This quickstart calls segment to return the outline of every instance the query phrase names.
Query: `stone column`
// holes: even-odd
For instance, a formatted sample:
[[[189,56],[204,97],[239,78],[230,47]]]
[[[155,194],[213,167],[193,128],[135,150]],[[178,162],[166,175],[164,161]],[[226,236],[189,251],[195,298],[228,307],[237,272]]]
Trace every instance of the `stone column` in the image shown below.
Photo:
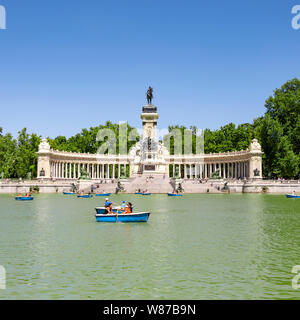
[[[57,178],[60,178],[60,164],[61,163],[57,162]]]
[[[242,178],[244,178],[244,162],[241,163],[242,167]]]

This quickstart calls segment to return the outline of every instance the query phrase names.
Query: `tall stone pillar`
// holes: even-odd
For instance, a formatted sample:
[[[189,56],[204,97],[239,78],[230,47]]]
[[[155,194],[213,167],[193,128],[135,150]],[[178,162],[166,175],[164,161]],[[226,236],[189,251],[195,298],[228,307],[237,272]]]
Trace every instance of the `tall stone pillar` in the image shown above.
[[[48,139],[43,139],[39,146],[39,149],[37,153],[38,155],[37,177],[37,178],[41,178],[50,179],[51,175],[51,170],[50,163],[51,153],[50,146],[47,140]]]
[[[262,179],[262,156],[263,152],[261,150],[261,145],[259,144],[257,139],[253,139],[249,150],[249,177],[253,179]]]

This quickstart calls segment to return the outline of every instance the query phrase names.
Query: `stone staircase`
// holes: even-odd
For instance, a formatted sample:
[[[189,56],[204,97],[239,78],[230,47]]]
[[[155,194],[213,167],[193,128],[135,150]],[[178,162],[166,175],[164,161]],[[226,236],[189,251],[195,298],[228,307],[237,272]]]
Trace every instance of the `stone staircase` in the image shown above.
[[[152,178],[149,176],[142,175],[140,176],[132,177],[128,183],[124,184],[127,193],[134,193],[138,190],[140,189],[142,191],[147,190],[147,192],[154,193],[165,193],[172,192],[173,188],[170,182],[170,179],[166,177],[165,178],[161,175],[153,175]]]
[[[128,179],[125,181],[121,181],[121,185],[125,188],[125,193],[134,193],[140,189],[142,193],[142,191],[146,190],[151,193],[165,193],[172,192],[174,188],[175,184],[173,180],[167,177],[164,178],[162,175],[153,175],[152,178],[147,175],[138,175]],[[213,182],[209,181],[205,183],[199,183],[198,181],[190,180],[185,180],[182,182],[182,186],[184,189],[184,193],[225,193],[221,190],[224,186],[224,182]],[[98,185],[98,188],[94,190],[94,193],[110,193],[114,194],[116,190],[118,181],[114,179],[114,182],[108,181],[105,183],[94,183],[87,187],[80,190],[87,193],[91,191],[90,186],[92,185]]]
[[[185,180],[182,185],[185,193],[223,193],[225,192],[221,190],[224,186],[224,182],[211,182],[201,183],[191,180]]]
[[[91,187],[97,185],[95,186],[99,186],[92,192],[97,193],[115,193],[117,185],[117,180],[115,180],[113,184],[111,181],[107,181],[107,183],[99,183],[95,182],[83,188],[79,188],[80,191],[83,192],[87,193],[91,192]]]

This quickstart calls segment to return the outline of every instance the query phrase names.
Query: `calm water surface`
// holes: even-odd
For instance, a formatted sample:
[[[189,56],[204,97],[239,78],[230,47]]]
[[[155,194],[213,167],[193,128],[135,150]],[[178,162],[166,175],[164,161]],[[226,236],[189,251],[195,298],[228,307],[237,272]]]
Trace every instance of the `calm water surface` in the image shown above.
[[[78,199],[74,196],[52,195],[37,195],[32,202],[18,202],[10,195],[0,195],[0,264],[6,268],[7,276],[7,290],[0,290],[0,298],[5,299],[230,299],[300,299],[300,290],[291,289],[291,281],[294,276],[291,272],[293,265],[300,265],[300,200],[287,199],[283,196],[263,195],[208,195],[186,195],[181,198],[174,198],[163,195],[153,195],[149,197],[130,195],[112,196],[112,200],[119,203],[124,199],[134,202],[136,211],[151,210],[151,215],[148,223],[136,224],[104,224],[95,222],[94,207],[103,205],[103,199],[98,197],[91,199]]]

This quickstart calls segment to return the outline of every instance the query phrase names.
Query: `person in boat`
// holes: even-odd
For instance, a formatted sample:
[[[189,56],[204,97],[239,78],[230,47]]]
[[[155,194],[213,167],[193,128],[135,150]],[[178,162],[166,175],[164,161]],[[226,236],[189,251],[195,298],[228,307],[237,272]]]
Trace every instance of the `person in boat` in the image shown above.
[[[126,210],[125,211],[126,206],[126,202],[124,201],[122,201],[121,207],[118,211],[118,213],[123,214],[124,214]]]
[[[294,189],[293,193],[294,197],[296,195],[296,191]]]
[[[105,213],[107,214],[111,214],[113,213],[112,206],[112,202],[109,201],[109,198],[106,198],[105,207]]]
[[[132,213],[133,209],[132,203],[130,202],[128,202],[125,208],[125,214],[128,214]]]

